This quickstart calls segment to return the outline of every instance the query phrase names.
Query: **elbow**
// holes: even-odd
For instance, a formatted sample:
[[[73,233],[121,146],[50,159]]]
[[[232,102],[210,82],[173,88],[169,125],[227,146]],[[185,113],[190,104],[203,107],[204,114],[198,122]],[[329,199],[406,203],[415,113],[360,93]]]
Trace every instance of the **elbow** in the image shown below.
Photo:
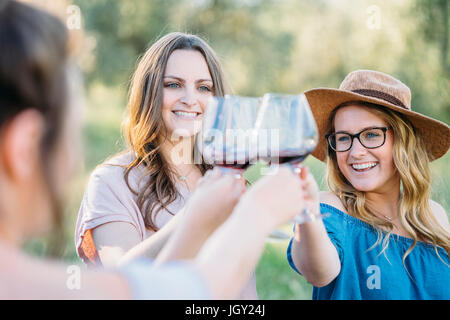
[[[315,287],[321,288],[319,287],[324,287],[330,283],[335,279],[328,280],[320,279],[316,279],[310,280],[312,279],[306,279],[308,283]]]
[[[326,286],[332,282],[339,275],[340,271],[340,266],[337,268],[322,270],[305,270],[302,273],[306,281],[313,286],[318,288]]]

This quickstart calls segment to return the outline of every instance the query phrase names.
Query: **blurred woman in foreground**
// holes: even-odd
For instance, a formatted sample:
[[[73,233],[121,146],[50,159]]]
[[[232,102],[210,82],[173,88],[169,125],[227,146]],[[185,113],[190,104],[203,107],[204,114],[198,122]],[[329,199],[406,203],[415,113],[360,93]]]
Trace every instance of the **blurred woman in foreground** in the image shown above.
[[[234,184],[234,179],[214,171],[202,179],[190,202],[195,210],[186,210],[182,223],[189,224],[195,211],[208,209],[201,206],[202,200],[212,190],[222,195],[216,206],[231,206],[231,215],[216,231],[217,225],[209,225],[211,235],[193,261],[155,267],[148,261],[140,260],[112,270],[82,272],[79,290],[71,290],[68,281],[67,266],[59,262],[33,258],[22,252],[21,245],[28,238],[47,232],[61,220],[62,202],[66,188],[79,160],[80,122],[80,81],[71,65],[67,46],[68,38],[67,31],[59,20],[46,13],[15,1],[2,1],[0,10],[0,115],[0,299],[46,298],[65,299],[125,299],[129,298],[164,299],[182,299],[235,298],[245,285],[262,252],[265,236],[278,225],[290,219],[303,208],[302,180],[295,176],[287,169],[282,169],[276,174],[263,178],[243,196],[225,192]],[[204,239],[198,239],[193,235],[182,237],[185,230],[179,229],[174,234],[174,248],[196,242],[203,244]],[[184,239],[184,243],[177,243],[177,239]]]

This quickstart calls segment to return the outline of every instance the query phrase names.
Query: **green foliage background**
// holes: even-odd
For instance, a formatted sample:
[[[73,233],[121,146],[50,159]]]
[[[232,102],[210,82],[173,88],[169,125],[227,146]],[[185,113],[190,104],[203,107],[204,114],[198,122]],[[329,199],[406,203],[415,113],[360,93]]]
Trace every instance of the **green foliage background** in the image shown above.
[[[85,160],[83,170],[74,181],[65,222],[65,248],[64,259],[70,262],[79,262],[75,252],[73,234],[78,209],[89,174],[97,164],[123,148],[120,132],[120,123],[125,107],[129,80],[137,64],[137,60],[154,41],[168,32],[180,31],[198,34],[210,43],[222,61],[231,93],[242,95],[259,96],[267,92],[297,93],[315,87],[337,87],[348,72],[357,69],[373,69],[388,73],[400,79],[411,88],[413,109],[450,124],[450,108],[449,7],[447,0],[339,1],[323,0],[78,0],[72,2],[80,7],[86,36],[82,62],[87,88],[87,107],[84,111],[86,120],[84,132]],[[261,299],[311,299],[312,288],[287,265],[285,253],[287,242],[269,243],[256,270],[257,288]],[[431,164],[434,174],[433,197],[449,212],[449,154]],[[324,165],[314,158],[306,160],[323,191],[327,189],[324,179]],[[28,244],[27,248],[36,255],[45,255],[46,241],[39,239]]]

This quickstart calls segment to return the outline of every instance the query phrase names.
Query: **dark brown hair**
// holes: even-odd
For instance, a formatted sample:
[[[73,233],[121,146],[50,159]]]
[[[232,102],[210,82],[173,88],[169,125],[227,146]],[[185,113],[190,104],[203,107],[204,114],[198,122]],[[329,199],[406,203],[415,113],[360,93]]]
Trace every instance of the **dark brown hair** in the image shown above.
[[[62,218],[60,202],[52,184],[49,157],[53,150],[60,135],[67,98],[66,68],[68,35],[67,30],[62,22],[55,17],[43,11],[33,7],[16,1],[2,0],[0,8],[0,128],[4,127],[8,122],[23,111],[31,108],[39,111],[43,116],[45,123],[45,130],[41,143],[41,161],[42,169],[53,204],[54,226],[60,226]]]
[[[165,129],[162,118],[163,78],[168,59],[173,51],[180,49],[195,50],[202,54],[208,66],[213,82],[213,94],[217,96],[224,96],[225,90],[222,68],[213,50],[207,43],[197,36],[189,34],[175,32],[166,35],[153,44],[146,52],[139,63],[132,80],[127,108],[127,116],[123,123],[123,133],[131,151],[136,155],[136,159],[125,168],[125,181],[132,192],[137,195],[137,204],[143,215],[145,225],[155,231],[158,230],[154,220],[159,211],[164,208],[170,212],[167,207],[171,203],[176,200],[179,194],[172,179],[173,171],[168,162],[163,156],[160,149],[160,138],[164,136]],[[130,171],[141,164],[145,166],[146,170],[145,176],[150,178],[141,190],[136,191],[131,188],[128,179]],[[209,168],[204,163],[196,165],[203,173]]]

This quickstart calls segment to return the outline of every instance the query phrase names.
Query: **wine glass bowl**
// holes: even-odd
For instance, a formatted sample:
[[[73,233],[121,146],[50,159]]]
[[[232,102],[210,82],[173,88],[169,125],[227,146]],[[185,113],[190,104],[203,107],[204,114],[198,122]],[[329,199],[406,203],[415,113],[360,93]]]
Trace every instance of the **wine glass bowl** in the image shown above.
[[[270,164],[281,163],[290,163],[292,164],[301,162],[316,148],[318,141],[318,129],[308,102],[304,94],[294,95],[289,95],[269,93],[263,96],[261,106],[255,124],[255,128],[258,133],[266,131],[264,135],[270,135],[270,146],[268,156]]]
[[[211,97],[204,115],[202,131],[197,145],[205,163],[220,167],[222,171],[239,171],[235,178],[241,178],[241,174],[248,166],[262,160],[271,168],[263,173],[261,168],[261,175],[272,172],[277,165],[289,165],[296,173],[300,173],[302,161],[315,149],[318,143],[318,129],[305,94],[292,95],[269,93],[260,98],[246,97],[239,96]],[[320,215],[314,216],[303,210],[294,220],[298,223],[302,223],[323,217]],[[276,239],[286,239],[290,236],[277,229],[269,238]]]
[[[203,156],[205,163],[212,165],[221,167],[225,172],[227,168],[242,170],[249,166],[255,157],[256,153],[253,147],[256,136],[254,130],[254,125],[260,102],[260,98],[227,95],[224,97],[211,97],[209,101],[204,115],[200,143],[198,146]]]

